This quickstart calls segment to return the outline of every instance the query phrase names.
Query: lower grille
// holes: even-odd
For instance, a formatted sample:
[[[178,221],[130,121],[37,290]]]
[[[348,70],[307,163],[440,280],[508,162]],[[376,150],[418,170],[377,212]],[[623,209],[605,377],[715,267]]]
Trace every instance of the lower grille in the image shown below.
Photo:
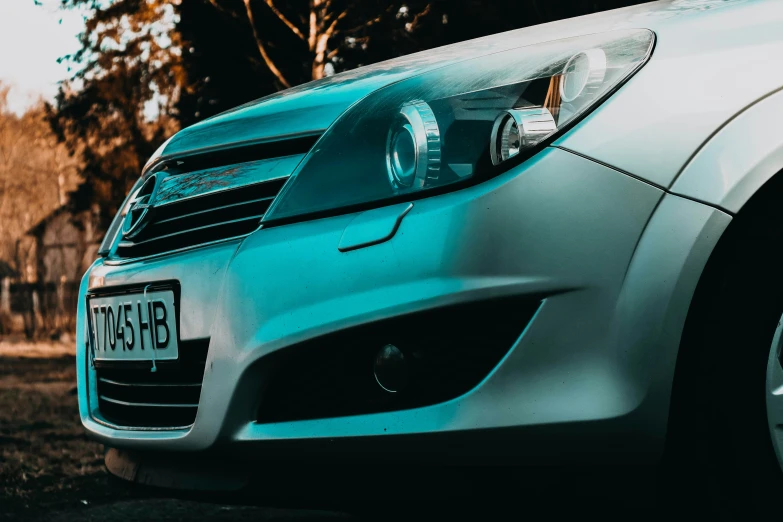
[[[477,302],[447,306],[378,321],[330,334],[281,350],[261,359],[270,372],[257,413],[258,422],[267,423],[326,418],[401,410],[431,405],[456,398],[478,385],[511,349],[540,306],[540,300],[534,296],[512,296]],[[401,350],[409,362],[407,386],[395,393],[384,391],[374,376],[374,360],[379,350],[387,344],[392,344]]]
[[[201,390],[209,340],[200,340],[180,343],[180,360],[156,362],[157,372],[151,372],[151,363],[124,362],[102,363],[96,369],[99,414],[107,421],[118,426],[145,428],[169,428],[188,427],[195,422]]]

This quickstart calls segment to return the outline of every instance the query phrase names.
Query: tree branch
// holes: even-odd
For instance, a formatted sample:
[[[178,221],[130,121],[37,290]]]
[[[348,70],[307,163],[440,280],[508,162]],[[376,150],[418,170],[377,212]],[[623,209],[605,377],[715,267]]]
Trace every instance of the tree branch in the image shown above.
[[[390,14],[393,10],[394,5],[392,5],[387,8],[385,12],[380,14],[376,17],[358,26],[348,29],[344,29],[339,32],[344,34],[348,34],[356,32],[371,26],[377,23],[381,22],[384,16]]]
[[[305,42],[307,39],[298,27],[289,20],[288,20],[286,16],[276,8],[271,0],[264,0],[265,3],[269,8],[278,18],[281,21],[298,37]]]
[[[250,0],[244,0],[248,19],[251,27],[254,38],[260,54],[267,66],[283,87],[289,88],[290,84],[280,70],[276,66],[268,54],[262,40],[260,38],[256,28],[250,4]]]
[[[326,53],[329,40],[337,33],[337,26],[340,20],[346,16],[350,10],[346,9],[339,14],[331,23],[327,29],[317,36],[315,44],[313,64],[312,63],[311,79],[318,79],[322,78],[325,64],[327,60]]]
[[[323,4],[322,4],[325,14],[324,13],[323,19],[324,23],[329,23],[333,16],[334,12],[330,9],[332,1],[333,0],[323,0]]]
[[[334,19],[330,25],[324,33],[327,40],[336,34],[337,34],[336,27],[340,20],[346,17],[349,12],[349,9],[346,9],[339,14],[336,19]]]
[[[406,24],[406,28],[409,32],[413,31],[421,18],[424,17],[430,13],[432,5],[433,4],[429,3],[424,7],[424,9],[415,15],[410,23]]]
[[[309,20],[309,27],[308,48],[310,51],[314,51],[316,44],[317,26],[317,16],[316,12],[317,6],[314,1],[313,6],[310,11]]]
[[[211,5],[217,10],[232,17],[233,18],[237,19],[239,18],[237,14],[235,12],[227,10],[226,8],[221,5],[217,3],[217,0],[208,0]]]

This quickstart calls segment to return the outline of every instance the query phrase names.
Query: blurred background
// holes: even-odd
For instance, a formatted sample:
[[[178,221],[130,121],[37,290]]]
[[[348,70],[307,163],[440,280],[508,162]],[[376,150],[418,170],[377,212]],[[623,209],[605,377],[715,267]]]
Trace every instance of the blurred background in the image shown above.
[[[640,2],[631,0],[30,0],[7,0],[0,5],[0,224],[0,339],[72,339],[78,280],[94,259],[104,231],[150,155],[166,138],[182,128],[243,103],[291,86],[382,60],[467,39]]]

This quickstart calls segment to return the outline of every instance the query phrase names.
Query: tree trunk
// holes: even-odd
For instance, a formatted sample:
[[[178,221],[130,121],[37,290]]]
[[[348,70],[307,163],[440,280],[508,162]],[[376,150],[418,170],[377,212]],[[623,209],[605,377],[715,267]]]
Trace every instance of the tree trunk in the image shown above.
[[[10,278],[5,276],[2,280],[2,283],[0,291],[0,313],[11,314],[10,286]]]

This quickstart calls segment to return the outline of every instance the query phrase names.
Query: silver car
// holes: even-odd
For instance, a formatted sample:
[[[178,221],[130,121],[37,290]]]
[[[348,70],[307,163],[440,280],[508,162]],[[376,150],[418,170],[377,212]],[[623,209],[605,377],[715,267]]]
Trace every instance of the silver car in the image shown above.
[[[673,481],[725,492],[719,500],[763,507],[776,500],[783,456],[783,371],[780,358],[783,275],[777,253],[783,230],[783,14],[783,1],[677,0],[652,3],[513,31],[388,61],[282,91],[179,131],[153,155],[108,232],[97,260],[82,280],[78,316],[78,390],[81,420],[89,436],[108,446],[108,470],[128,480],[187,489],[227,490],[242,487],[261,463],[330,458],[423,463],[608,464],[662,465]]]

